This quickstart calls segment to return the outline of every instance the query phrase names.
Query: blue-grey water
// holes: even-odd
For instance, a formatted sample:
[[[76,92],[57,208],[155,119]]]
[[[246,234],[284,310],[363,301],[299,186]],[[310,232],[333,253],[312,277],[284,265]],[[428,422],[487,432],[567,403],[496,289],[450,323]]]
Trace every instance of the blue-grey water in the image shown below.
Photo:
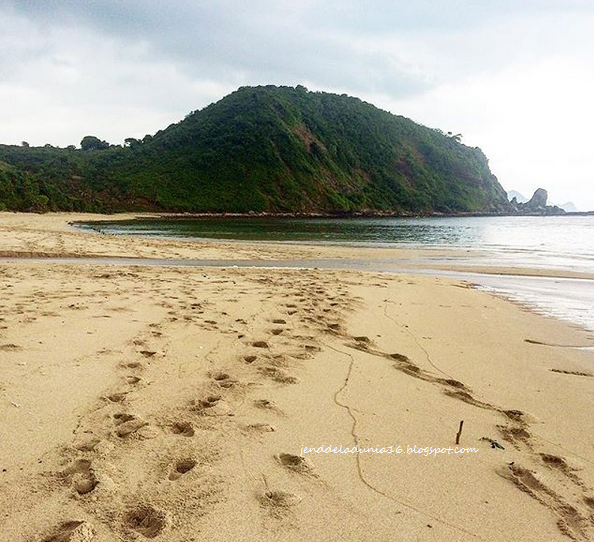
[[[293,219],[252,218],[152,219],[95,222],[78,225],[85,229],[113,235],[135,235],[191,239],[214,239],[301,243],[339,244],[376,247],[409,247],[455,249],[451,257],[440,254],[413,261],[383,259],[363,260],[319,260],[287,262],[178,262],[178,265],[251,265],[362,269],[389,272],[420,272],[418,265],[439,263],[476,266],[525,267],[594,274],[594,216],[530,217],[378,218],[341,219],[327,218]],[[506,276],[440,271],[442,275],[467,279],[481,287],[528,305],[541,313],[567,320],[594,331],[594,280],[558,278]]]
[[[437,218],[313,218],[309,219],[241,218],[173,219],[145,219],[121,221],[106,221],[81,224],[81,227],[105,233],[195,239],[213,239],[334,244],[386,247],[404,246],[411,247],[447,248],[474,251],[469,257],[474,264],[533,267],[590,272],[594,272],[594,215],[587,216],[533,217],[459,217]]]

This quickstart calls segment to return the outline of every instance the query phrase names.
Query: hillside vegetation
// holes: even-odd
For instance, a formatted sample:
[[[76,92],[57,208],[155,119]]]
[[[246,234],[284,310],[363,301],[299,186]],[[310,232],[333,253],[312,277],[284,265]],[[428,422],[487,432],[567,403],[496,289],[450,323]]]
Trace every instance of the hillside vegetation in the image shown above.
[[[465,146],[457,138],[417,124],[407,118],[393,115],[355,98],[292,87],[245,87],[143,140],[127,139],[125,146],[115,146],[87,135],[81,149],[0,145],[0,208],[15,210],[74,210],[87,211],[158,210],[177,212],[258,212],[327,213],[378,212],[409,213],[502,212],[509,209],[506,193],[490,170],[482,150]]]

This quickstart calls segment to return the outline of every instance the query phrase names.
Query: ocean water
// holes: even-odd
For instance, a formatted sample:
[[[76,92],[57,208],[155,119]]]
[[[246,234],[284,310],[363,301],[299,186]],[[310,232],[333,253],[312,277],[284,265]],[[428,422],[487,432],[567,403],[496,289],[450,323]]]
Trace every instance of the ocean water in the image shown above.
[[[236,262],[196,261],[177,262],[178,265],[300,267],[355,269],[396,273],[427,273],[467,280],[482,288],[529,306],[540,313],[562,319],[594,331],[594,280],[573,278],[528,277],[480,274],[471,272],[423,270],[423,264],[447,264],[475,266],[524,267],[547,270],[570,271],[594,274],[594,216],[532,217],[454,217],[450,218],[272,219],[267,218],[165,219],[95,222],[76,225],[84,229],[112,235],[135,235],[192,239],[219,239],[318,244],[333,244],[378,247],[408,247],[454,249],[451,257],[441,254],[408,261],[378,258],[373,259]],[[156,260],[148,265],[168,264]]]
[[[147,219],[82,223],[80,227],[106,233],[163,237],[237,240],[334,244],[382,247],[419,247],[444,248],[473,251],[468,257],[469,264],[531,267],[589,272],[594,273],[594,215],[584,216],[535,217],[459,217],[437,218],[321,218],[299,219],[246,218],[170,219]],[[460,264],[460,252],[455,261]]]

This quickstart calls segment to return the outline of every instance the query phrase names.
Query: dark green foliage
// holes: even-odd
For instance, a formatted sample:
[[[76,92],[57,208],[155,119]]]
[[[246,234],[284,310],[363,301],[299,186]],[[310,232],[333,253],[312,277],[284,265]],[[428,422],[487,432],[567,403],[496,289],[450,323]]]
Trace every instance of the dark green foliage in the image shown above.
[[[103,141],[98,138],[94,136],[84,136],[80,143],[81,149],[85,151],[90,150],[104,150],[109,148],[109,143]]]
[[[39,183],[28,173],[19,171],[15,168],[0,161],[0,211],[5,210],[29,211],[44,212],[48,210],[49,197],[41,191]]]
[[[217,103],[190,114],[182,121],[141,140],[128,137],[124,147],[113,146],[93,136],[86,136],[81,143],[82,150],[47,147],[0,146],[0,159],[6,163],[0,177],[0,204],[8,209],[112,211],[121,210],[147,210],[233,212],[265,211],[274,212],[334,212],[381,211],[401,213],[462,212],[495,212],[507,210],[507,195],[490,171],[482,151],[462,145],[457,139],[378,109],[356,98],[308,91],[303,87],[242,87]]]

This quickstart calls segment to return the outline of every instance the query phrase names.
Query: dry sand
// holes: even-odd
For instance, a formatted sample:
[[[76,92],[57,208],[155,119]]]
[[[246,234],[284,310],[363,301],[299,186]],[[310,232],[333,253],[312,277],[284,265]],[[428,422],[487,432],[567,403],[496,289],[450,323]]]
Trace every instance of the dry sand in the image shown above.
[[[541,316],[452,280],[429,277],[385,275],[350,271],[243,269],[159,268],[21,262],[0,264],[0,541],[107,542],[155,539],[170,541],[474,541],[594,540],[594,354],[585,351],[545,344],[594,345],[593,334]],[[97,236],[69,230],[66,224],[74,215],[31,216],[2,213],[0,217],[0,251],[5,254],[117,255],[168,258],[267,258],[341,255],[338,249],[218,243],[192,243]],[[303,454],[302,447],[354,447],[403,447],[402,454]],[[429,456],[406,453],[408,447],[453,447],[460,420],[464,420],[460,447],[477,449],[474,453]]]

